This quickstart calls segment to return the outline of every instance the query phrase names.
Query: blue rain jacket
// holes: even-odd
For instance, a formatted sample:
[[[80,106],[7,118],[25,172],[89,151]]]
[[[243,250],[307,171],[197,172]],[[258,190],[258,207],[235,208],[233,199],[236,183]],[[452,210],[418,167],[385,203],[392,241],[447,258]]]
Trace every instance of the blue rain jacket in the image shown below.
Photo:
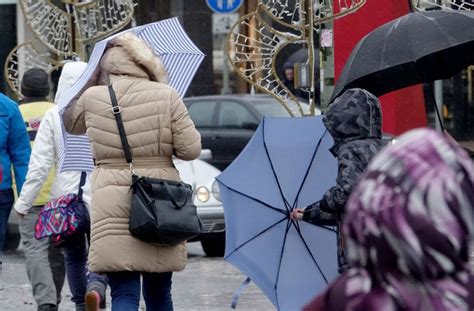
[[[17,104],[5,95],[0,92],[0,168],[2,176],[0,184],[0,190],[5,190],[12,187],[12,170],[13,170],[17,187],[17,192],[20,193],[28,168],[29,159],[31,151],[29,138],[25,124]]]

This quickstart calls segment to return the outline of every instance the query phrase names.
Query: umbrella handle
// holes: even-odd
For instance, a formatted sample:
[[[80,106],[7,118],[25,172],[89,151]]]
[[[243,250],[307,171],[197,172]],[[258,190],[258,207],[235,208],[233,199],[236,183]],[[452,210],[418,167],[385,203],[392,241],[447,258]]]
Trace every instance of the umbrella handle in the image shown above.
[[[432,84],[430,82],[429,87],[429,95],[434,104],[435,110],[441,129],[441,130],[444,134],[446,130],[445,129],[438,106],[436,100],[434,96],[434,88]]]
[[[238,301],[239,298],[242,293],[249,284],[251,282],[251,278],[249,277],[247,277],[235,293],[232,300],[231,307],[232,309],[236,309]]]

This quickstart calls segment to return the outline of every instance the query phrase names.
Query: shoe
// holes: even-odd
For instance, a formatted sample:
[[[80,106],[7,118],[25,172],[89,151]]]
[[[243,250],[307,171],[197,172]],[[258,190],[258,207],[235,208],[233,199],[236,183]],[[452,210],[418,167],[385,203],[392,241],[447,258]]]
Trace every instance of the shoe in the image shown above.
[[[101,299],[99,307],[101,310],[105,310],[106,308],[106,299],[105,292],[103,296],[101,296]]]
[[[37,311],[57,311],[58,309],[56,305],[52,304],[43,304],[39,306],[38,307]]]
[[[96,291],[95,290],[91,290],[86,293],[85,299],[85,303],[86,311],[99,311],[101,308],[101,298],[100,294]]]

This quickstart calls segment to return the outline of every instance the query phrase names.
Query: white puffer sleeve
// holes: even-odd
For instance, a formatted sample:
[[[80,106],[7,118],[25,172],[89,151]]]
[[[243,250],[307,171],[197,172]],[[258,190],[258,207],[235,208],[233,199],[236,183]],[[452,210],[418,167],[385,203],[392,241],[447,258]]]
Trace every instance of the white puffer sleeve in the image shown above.
[[[54,138],[54,108],[46,112],[38,130],[32,150],[29,163],[27,176],[19,197],[14,206],[14,208],[18,213],[27,214],[34,203],[44,183],[48,176],[50,171],[54,164],[56,157]]]

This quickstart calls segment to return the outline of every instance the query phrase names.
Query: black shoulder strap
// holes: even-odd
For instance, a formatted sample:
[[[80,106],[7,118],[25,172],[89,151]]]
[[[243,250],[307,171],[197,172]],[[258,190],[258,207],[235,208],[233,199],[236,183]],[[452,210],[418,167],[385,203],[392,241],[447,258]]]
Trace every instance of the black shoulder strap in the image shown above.
[[[85,185],[87,174],[85,171],[82,171],[80,181],[78,193],[78,201],[82,202],[83,198],[83,191],[82,187]]]
[[[117,124],[121,140],[122,145],[127,163],[131,163],[132,161],[132,155],[130,149],[130,148],[126,135],[121,115],[121,108],[118,104],[118,103],[115,92],[114,91],[112,85],[109,85],[108,87],[112,105],[112,113],[114,114]]]

